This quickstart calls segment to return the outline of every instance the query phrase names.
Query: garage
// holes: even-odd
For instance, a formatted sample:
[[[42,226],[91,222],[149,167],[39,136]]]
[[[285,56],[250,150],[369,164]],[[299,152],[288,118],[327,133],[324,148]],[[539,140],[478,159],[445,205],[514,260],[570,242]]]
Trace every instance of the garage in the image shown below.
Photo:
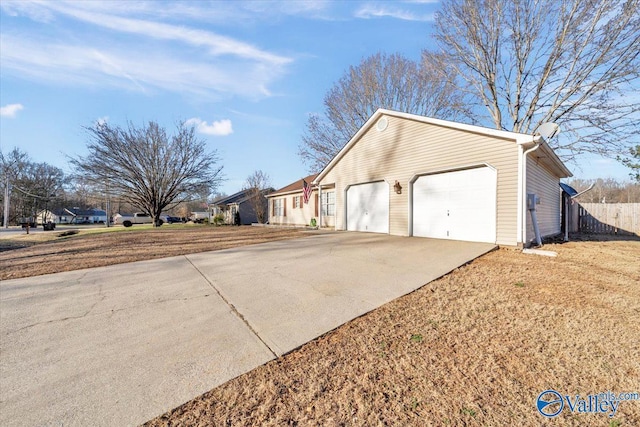
[[[496,171],[489,167],[479,167],[477,168],[420,176],[413,182],[413,235],[423,237],[480,242],[496,243]]]
[[[346,193],[347,199],[347,230],[352,231],[372,232],[381,233],[389,233],[389,187],[387,183],[383,181],[354,185],[348,188]]]
[[[389,110],[378,109],[313,180],[312,185],[334,192],[335,201],[330,210],[319,211],[320,220],[325,224],[328,220],[336,230],[374,231],[399,236],[423,236],[433,238],[488,243],[509,246],[526,246],[536,238],[534,223],[526,204],[527,194],[537,194],[536,223],[542,238],[560,233],[560,180],[572,175],[542,136],[510,132]]]

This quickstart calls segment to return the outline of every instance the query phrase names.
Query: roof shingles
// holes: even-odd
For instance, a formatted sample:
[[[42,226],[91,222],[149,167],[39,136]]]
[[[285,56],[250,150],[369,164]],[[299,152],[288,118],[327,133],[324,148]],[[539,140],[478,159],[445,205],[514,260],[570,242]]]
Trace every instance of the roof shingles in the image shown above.
[[[312,181],[316,178],[318,174],[314,174],[298,180],[268,195],[270,197],[299,191],[302,192],[303,188],[303,180],[307,182],[311,186]]]

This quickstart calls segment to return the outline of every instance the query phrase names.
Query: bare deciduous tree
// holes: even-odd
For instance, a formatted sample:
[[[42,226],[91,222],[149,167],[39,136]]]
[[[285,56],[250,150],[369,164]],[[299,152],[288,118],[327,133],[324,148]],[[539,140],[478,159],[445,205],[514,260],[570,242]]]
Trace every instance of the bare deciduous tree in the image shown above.
[[[638,92],[640,37],[640,6],[638,0],[553,0],[541,1],[519,0],[448,0],[443,2],[442,9],[436,16],[436,38],[463,83],[459,86],[476,100],[475,114],[483,115],[485,124],[491,123],[494,128],[532,134],[542,123],[551,121],[561,125],[564,131],[552,144],[564,159],[570,159],[584,151],[612,156],[627,151],[633,140],[637,143],[640,130],[640,99]]]
[[[603,178],[589,180],[581,179],[573,179],[568,183],[579,192],[586,190],[593,184],[595,184],[592,190],[586,192],[579,197],[578,201],[586,203],[640,203],[640,183],[619,181],[612,178]]]
[[[27,182],[30,193],[37,196],[33,211],[36,215],[40,210],[52,208],[51,201],[62,196],[61,192],[64,181],[64,173],[60,168],[44,163],[31,163],[25,172]],[[44,216],[42,220],[51,220],[50,217]]]
[[[28,155],[20,150],[16,147],[6,155],[0,151],[0,176],[2,180],[1,184],[3,189],[2,193],[3,201],[3,227],[7,228],[11,217],[12,217],[11,210],[12,203],[11,202],[12,195],[11,188],[11,184],[19,178],[27,163],[29,162]]]
[[[256,215],[256,217],[259,223],[265,223],[267,219],[268,215],[266,200],[264,195],[271,189],[270,176],[261,170],[257,170],[247,177],[244,190],[247,190],[247,197],[249,198],[249,202]]]
[[[209,193],[215,189],[222,179],[222,167],[217,165],[219,160],[215,151],[208,152],[204,141],[195,137],[195,129],[182,123],[178,124],[175,134],[169,137],[164,129],[153,121],[138,129],[131,123],[125,128],[102,123],[86,128],[90,136],[87,146],[89,153],[86,157],[73,158],[71,162],[78,173],[99,183],[108,183],[110,191],[152,216],[155,226],[159,225],[161,212],[205,191]]]
[[[463,100],[456,92],[449,73],[440,71],[450,68],[439,54],[424,52],[422,60],[418,63],[399,54],[387,55],[379,53],[364,59],[358,66],[352,66],[332,88],[324,98],[325,111],[323,116],[314,114],[309,117],[298,154],[309,165],[310,171],[316,172],[326,165],[371,116],[379,108],[391,109],[410,113],[450,119],[457,117],[464,106]]]
[[[9,221],[18,217],[33,217],[42,209],[52,207],[50,203],[53,199],[62,196],[62,187],[64,183],[64,174],[61,169],[46,163],[34,163],[27,154],[16,148],[6,155],[0,152],[0,174],[2,178],[3,200],[3,226],[8,226]]]
[[[640,184],[640,145],[636,145],[636,146],[629,149],[629,154],[627,158],[619,158],[620,161],[626,166],[631,169],[630,176],[635,181]]]

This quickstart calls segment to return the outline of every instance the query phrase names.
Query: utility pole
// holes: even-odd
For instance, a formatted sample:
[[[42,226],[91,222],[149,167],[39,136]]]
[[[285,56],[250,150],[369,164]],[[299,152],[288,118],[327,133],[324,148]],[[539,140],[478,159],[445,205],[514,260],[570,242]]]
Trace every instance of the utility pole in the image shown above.
[[[111,217],[110,212],[111,212],[110,199],[110,194],[109,181],[107,178],[106,183],[106,224],[107,228],[111,226],[110,221]]]
[[[5,229],[8,228],[9,205],[9,184],[8,173],[5,177],[5,181],[4,202],[4,211],[3,226]]]

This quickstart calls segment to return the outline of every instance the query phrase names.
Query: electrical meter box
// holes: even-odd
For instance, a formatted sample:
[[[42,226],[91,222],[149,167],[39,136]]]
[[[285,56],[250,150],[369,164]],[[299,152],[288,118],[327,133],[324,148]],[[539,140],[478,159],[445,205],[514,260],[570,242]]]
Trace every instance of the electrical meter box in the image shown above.
[[[536,210],[536,205],[541,203],[540,202],[540,198],[535,194],[529,193],[527,195],[527,209],[530,210]]]

